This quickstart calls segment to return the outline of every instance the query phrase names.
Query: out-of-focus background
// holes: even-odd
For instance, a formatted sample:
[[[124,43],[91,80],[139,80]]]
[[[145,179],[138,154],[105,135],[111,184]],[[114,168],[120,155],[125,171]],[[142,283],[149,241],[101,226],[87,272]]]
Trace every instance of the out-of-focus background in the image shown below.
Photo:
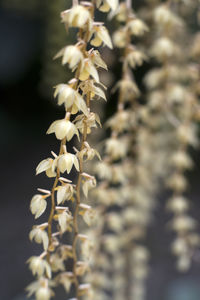
[[[30,199],[36,192],[36,187],[48,188],[51,180],[42,175],[39,177],[35,177],[35,168],[40,161],[49,156],[52,149],[56,152],[58,146],[54,136],[46,136],[45,132],[52,121],[63,116],[62,108],[58,108],[52,96],[54,85],[68,80],[69,76],[66,68],[62,68],[59,61],[53,61],[52,58],[56,53],[67,42],[64,27],[60,22],[59,14],[61,10],[66,9],[70,1],[58,0],[54,1],[20,0],[1,0],[0,5],[0,94],[1,98],[0,107],[0,174],[1,178],[0,199],[0,300],[21,300],[26,299],[24,289],[33,279],[31,274],[25,262],[31,256],[38,253],[38,247],[29,241],[28,234],[35,220],[29,210]],[[147,240],[151,253],[151,268],[147,290],[147,300],[200,300],[200,253],[196,254],[191,270],[185,274],[179,274],[175,269],[175,260],[170,252],[170,242],[173,236],[165,227],[170,216],[164,211],[166,195],[164,191],[161,196],[160,203],[155,213],[156,217],[148,232]],[[200,221],[200,203],[199,199],[200,191],[200,149],[192,153],[196,168],[188,174],[190,189],[188,194],[192,201],[191,214]],[[109,114],[114,104],[109,100],[104,113]],[[145,71],[144,67],[137,74],[139,82],[141,73]],[[57,299],[66,299],[60,295]],[[115,76],[120,75],[115,72]]]

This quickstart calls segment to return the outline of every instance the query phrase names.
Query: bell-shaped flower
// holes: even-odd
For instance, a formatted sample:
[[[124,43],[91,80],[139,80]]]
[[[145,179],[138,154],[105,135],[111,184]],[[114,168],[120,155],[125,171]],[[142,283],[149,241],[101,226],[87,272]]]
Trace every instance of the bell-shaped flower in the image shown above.
[[[55,167],[56,169],[56,164],[57,160],[55,159],[53,160],[52,158],[48,158],[44,160],[39,163],[36,169],[36,175],[37,175],[45,171],[47,176],[50,177],[54,177],[56,176]]]
[[[105,26],[99,25],[95,26],[93,26],[94,37],[91,41],[90,44],[96,47],[102,46],[100,45],[103,43],[111,49],[113,48],[111,39],[109,35],[108,31]]]
[[[63,286],[67,293],[69,293],[70,289],[74,279],[73,274],[72,272],[63,272],[65,273],[61,273],[58,278],[59,281]]]
[[[44,275],[45,274],[49,277],[47,278],[51,278],[51,268],[48,262],[40,257],[41,256],[33,256],[28,259],[29,267],[34,275],[36,274],[40,277]]]
[[[60,156],[59,155],[58,162],[58,167],[59,169],[63,174],[66,170],[68,174],[69,174],[73,166],[73,164],[78,172],[79,170],[79,163],[77,158],[76,155],[70,153],[66,153],[64,154]]]
[[[124,48],[126,47],[127,35],[126,31],[125,31],[123,27],[122,29],[120,29],[114,32],[113,37],[113,42],[116,47],[120,48]]]
[[[103,68],[103,69],[107,70],[107,66],[106,64],[101,57],[101,56],[98,50],[92,50],[90,53],[90,58],[92,63],[97,67]],[[96,80],[98,84],[99,83],[100,85],[100,82]],[[95,79],[93,75],[91,74],[94,79]]]
[[[73,194],[73,186],[70,184],[65,184],[63,185],[58,187],[57,190],[57,203],[58,205],[65,202],[66,200],[70,200],[72,198]]]
[[[71,231],[71,224],[73,220],[73,218],[68,208],[58,207],[56,209],[58,213],[54,218],[56,218],[58,221],[58,223],[60,227],[62,233],[66,232],[67,231]]]
[[[43,226],[39,225],[41,226],[34,226],[29,235],[30,240],[32,241],[34,239],[36,243],[42,243],[45,251],[46,250],[48,249],[48,242],[49,244],[48,236],[47,232],[44,230],[47,225]]]
[[[79,63],[84,59],[83,54],[79,48],[79,47],[72,45],[70,45],[60,50],[55,57],[55,59],[61,57],[62,57],[62,63],[63,65],[67,63],[68,63],[70,68],[72,69],[76,68]]]
[[[78,131],[76,127],[73,123],[68,120],[64,119],[61,119],[61,120],[54,121],[49,128],[47,132],[47,134],[55,133],[57,139],[61,140],[65,138],[69,141],[72,139],[75,134],[76,134],[79,140],[79,135]]]
[[[71,112],[72,114],[76,114],[78,111],[82,111],[85,115],[88,115],[88,110],[85,102],[81,95],[69,85],[65,84],[59,84],[58,86],[57,84],[54,95],[55,98],[58,94],[58,105],[60,105],[64,104],[67,111],[70,107],[71,108]]]
[[[86,198],[87,196],[88,198],[88,191],[91,190],[91,189],[96,187],[96,181],[95,177],[91,177],[93,176],[86,178],[85,177],[85,182],[83,184],[82,189],[83,187],[83,192]]]
[[[49,287],[53,287],[55,286],[55,282],[52,281],[47,278],[41,277],[39,280],[34,282],[29,285],[26,289],[28,292],[28,297],[32,296],[34,293],[35,295],[36,300],[50,300],[50,299],[54,294],[51,288]]]
[[[131,34],[135,36],[141,36],[146,32],[148,31],[148,27],[147,26],[142,20],[138,19],[134,19],[130,21],[129,20],[127,27],[128,25],[128,29],[129,29]]]
[[[80,204],[79,207],[80,209],[79,214],[82,215],[83,219],[88,226],[91,226],[95,219],[96,215],[95,209],[94,211],[91,207],[91,206],[84,204]]]
[[[44,212],[46,209],[47,203],[43,196],[39,194],[34,195],[31,201],[30,207],[32,214],[36,215],[35,216],[35,218],[39,218]]]
[[[90,24],[91,22],[91,16],[89,10],[81,5],[74,5],[72,8],[61,13],[61,17],[63,22],[66,23],[69,27],[73,27],[84,28],[84,27],[87,23]]]
[[[91,76],[94,78],[97,83],[99,83],[99,76],[97,70],[94,65],[90,59],[86,58],[87,59],[84,59],[80,73],[79,78],[81,81],[85,81],[86,80]]]

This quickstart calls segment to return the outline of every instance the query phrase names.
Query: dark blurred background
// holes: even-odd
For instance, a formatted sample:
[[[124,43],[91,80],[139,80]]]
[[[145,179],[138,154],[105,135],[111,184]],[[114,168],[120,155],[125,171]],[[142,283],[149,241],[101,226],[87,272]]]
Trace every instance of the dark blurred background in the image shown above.
[[[55,105],[55,101],[52,96],[53,92],[53,86],[68,79],[67,71],[60,66],[60,62],[51,60],[56,53],[66,42],[66,35],[63,27],[60,23],[59,13],[68,6],[70,1],[58,0],[51,1],[23,0],[1,0],[0,5],[0,90],[1,101],[0,106],[0,157],[1,175],[0,230],[0,300],[19,300],[26,299],[24,289],[33,279],[25,262],[31,256],[38,253],[38,247],[31,243],[28,238],[29,232],[35,220],[29,210],[30,199],[36,192],[36,187],[48,188],[50,180],[42,176],[35,177],[35,168],[40,161],[49,156],[51,150],[57,151],[57,145],[53,136],[46,136],[45,132],[52,121],[63,116],[63,111]],[[148,232],[147,241],[152,255],[150,276],[148,281],[147,300],[200,300],[200,253],[196,258],[190,271],[186,274],[179,274],[175,269],[175,261],[170,252],[170,243],[173,237],[171,233],[166,230],[166,225],[169,217],[164,210],[166,196],[164,192],[160,200],[160,204],[155,213],[156,218]],[[200,188],[199,182],[200,174],[200,168],[199,151],[192,154],[195,161],[196,169],[188,175],[191,187],[189,193],[192,202],[191,213],[196,219],[200,220],[200,204],[199,200]],[[107,102],[106,115],[110,112],[112,105]],[[138,72],[138,82],[144,68]],[[65,299],[60,296],[59,300]]]

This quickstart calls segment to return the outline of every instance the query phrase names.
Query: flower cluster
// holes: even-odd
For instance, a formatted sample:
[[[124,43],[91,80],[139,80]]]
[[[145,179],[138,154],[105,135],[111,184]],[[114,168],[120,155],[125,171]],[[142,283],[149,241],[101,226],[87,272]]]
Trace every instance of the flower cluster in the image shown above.
[[[95,2],[84,2],[80,4],[75,1],[71,8],[61,13],[61,18],[67,29],[73,27],[78,29],[76,45],[68,45],[58,52],[55,58],[61,57],[63,65],[68,64],[69,69],[74,73],[74,77],[66,83],[58,84],[55,88],[54,96],[58,101],[58,105],[64,106],[65,110],[64,118],[54,121],[47,130],[47,134],[54,134],[60,142],[60,149],[58,154],[52,152],[52,156],[41,161],[36,168],[36,174],[45,173],[47,177],[53,178],[54,182],[50,192],[41,188],[38,193],[31,199],[30,210],[37,220],[45,211],[47,206],[51,205],[48,222],[34,226],[30,233],[30,239],[43,246],[43,252],[38,256],[31,257],[28,261],[32,273],[38,280],[28,286],[29,295],[35,294],[36,300],[48,300],[54,295],[53,287],[61,284],[68,293],[74,293],[74,298],[78,299],[86,294],[90,295],[90,285],[79,279],[89,270],[89,260],[92,243],[88,236],[81,233],[78,225],[81,219],[90,227],[95,217],[95,211],[91,206],[83,203],[83,198],[87,198],[89,190],[96,186],[96,180],[94,176],[84,172],[84,162],[91,160],[96,156],[100,158],[99,153],[87,143],[88,136],[94,128],[100,125],[99,115],[91,110],[91,100],[101,98],[106,99],[99,77],[98,68],[108,69],[102,59],[98,50],[93,48],[89,49],[89,45],[96,46],[106,45],[112,49],[112,43],[107,30],[103,23],[95,22],[94,18]],[[80,141],[79,149],[74,148],[74,153],[69,152],[67,143],[75,137]],[[67,232],[71,234],[72,245],[64,243],[62,236]],[[106,5],[116,6],[115,0],[104,3],[97,2],[97,6],[101,8]],[[77,172],[77,179],[74,184],[67,176],[73,171]],[[73,264],[71,269],[67,259],[72,259]],[[81,248],[81,254],[78,253]]]
[[[162,160],[162,167],[165,172],[162,176],[165,180],[167,187],[172,191],[172,195],[167,204],[167,208],[173,215],[173,219],[168,226],[176,232],[176,238],[172,245],[172,251],[177,257],[177,268],[181,271],[186,271],[190,267],[191,261],[195,248],[199,246],[199,238],[195,231],[197,223],[188,213],[189,205],[189,201],[184,195],[188,185],[185,172],[193,167],[193,163],[188,151],[189,147],[196,147],[198,143],[196,121],[197,121],[196,112],[199,106],[197,97],[193,86],[197,79],[197,75],[194,66],[191,65],[190,46],[184,44],[187,37],[187,25],[182,16],[174,10],[173,1],[160,4],[153,9],[152,17],[156,31],[155,38],[150,49],[150,55],[159,62],[159,66],[148,73],[145,79],[146,85],[149,91],[148,100],[149,127],[153,127],[154,132],[165,137],[166,141],[162,138],[162,144],[157,140],[157,148],[159,151],[159,157],[164,156]],[[183,46],[187,47],[188,51],[183,51]],[[150,119],[154,115],[154,122]]]

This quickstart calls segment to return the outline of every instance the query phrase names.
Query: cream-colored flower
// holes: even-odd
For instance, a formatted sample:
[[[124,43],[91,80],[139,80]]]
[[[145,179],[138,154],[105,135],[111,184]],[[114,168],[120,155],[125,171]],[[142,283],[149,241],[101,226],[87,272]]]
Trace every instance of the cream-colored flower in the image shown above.
[[[85,102],[81,95],[69,85],[65,84],[59,84],[58,86],[57,84],[54,95],[55,98],[58,94],[58,105],[60,105],[64,104],[67,111],[70,107],[71,108],[71,112],[72,114],[76,114],[78,111],[82,111],[85,115],[88,115],[88,110]]]
[[[42,243],[45,251],[46,250],[48,249],[48,242],[49,244],[48,236],[47,232],[43,229],[46,229],[40,226],[34,226],[29,235],[30,240],[32,241],[34,239],[36,243]],[[43,226],[45,227],[48,225]]]
[[[91,285],[89,284],[80,284],[79,286],[78,293],[79,298],[80,297],[86,294],[88,294],[91,287]]]
[[[73,219],[71,213],[70,214],[69,210],[65,209],[64,211],[60,211],[57,216],[59,225],[62,233],[64,233],[64,232],[69,230],[70,232],[71,230],[71,223]]]
[[[192,218],[186,215],[182,215],[175,217],[171,224],[172,229],[178,232],[183,232],[183,233],[194,229],[196,226],[196,221]]]
[[[170,58],[173,57],[178,54],[178,49],[174,42],[168,38],[166,37],[161,37],[155,42],[150,51],[153,57],[154,55],[157,59],[162,61]]]
[[[82,257],[88,260],[90,257],[91,259],[91,256],[92,250],[94,246],[93,241],[91,241],[90,239],[86,239],[82,241],[81,244],[81,254],[84,256]]]
[[[171,29],[178,26],[182,26],[183,25],[183,21],[176,15],[171,11],[167,5],[164,4],[159,6],[154,10],[154,20],[157,24],[157,26],[165,26],[165,28]]]
[[[135,49],[131,51],[130,52],[126,57],[127,58],[125,58],[127,62],[130,66],[131,68],[135,68],[137,66],[141,66],[146,59],[147,61],[147,56],[142,52],[138,50]]]
[[[59,155],[58,162],[58,167],[59,169],[63,174],[66,170],[68,174],[69,174],[73,166],[73,164],[78,172],[79,170],[79,163],[77,158],[76,155],[75,155],[71,153],[66,153],[64,154],[60,156]]]
[[[107,220],[109,228],[114,231],[119,233],[122,229],[123,225],[123,221],[120,215],[116,213],[113,212],[112,214],[112,212],[108,214],[108,216]]]
[[[181,196],[173,196],[175,197],[171,198],[167,204],[167,209],[168,209],[174,212],[175,213],[183,213],[188,210],[189,206],[187,199]]]
[[[93,26],[93,28],[94,38],[90,41],[91,45],[96,46],[94,47],[99,47],[103,43],[111,49],[113,48],[111,39],[109,35],[108,31],[105,26],[99,25],[95,25],[97,26]]]
[[[51,268],[48,262],[40,257],[41,256],[33,256],[28,259],[29,267],[34,275],[36,274],[40,277],[44,275],[45,274],[49,277],[47,278],[51,278]]]
[[[48,278],[41,277],[39,280],[34,282],[29,285],[26,289],[28,292],[28,296],[30,296],[34,294],[35,293],[36,300],[50,300],[50,299],[54,294],[52,290],[50,288],[51,286],[55,286],[55,284],[54,282],[47,279]]]
[[[150,257],[148,249],[146,247],[139,245],[135,245],[137,246],[133,249],[132,256],[133,258],[136,263],[140,263],[144,262],[144,263],[149,260],[149,256]]]
[[[112,130],[120,133],[128,129],[130,125],[130,111],[128,110],[123,110],[118,112],[113,116],[106,122],[106,126],[110,127]],[[131,115],[132,123],[134,118],[134,122],[136,121],[133,115]]]
[[[75,27],[84,28],[86,24],[91,24],[91,22],[92,22],[90,13],[87,8],[86,8],[81,5],[74,5],[71,9],[64,11],[61,14],[62,21],[68,25],[70,27]]]
[[[180,237],[181,238],[177,237],[179,238],[176,238],[174,242],[172,244],[172,251],[175,255],[179,256],[182,255],[186,255],[184,254],[188,253],[188,246],[185,239]]]
[[[182,150],[180,150],[176,152],[172,155],[171,160],[171,164],[180,169],[188,169],[192,168],[193,164],[191,159],[189,155],[184,151]]]
[[[76,264],[76,273],[78,276],[82,276],[88,271],[89,267],[87,263],[88,262],[78,261]]]
[[[123,158],[127,155],[128,148],[128,144],[129,144],[127,139],[123,139],[109,138],[106,142],[106,152],[113,160],[117,160]]]
[[[180,272],[184,272],[188,271],[191,265],[191,259],[189,255],[187,254],[188,255],[184,255],[180,256],[177,262],[177,268]]]
[[[175,191],[181,192],[185,190],[187,186],[187,182],[186,178],[183,175],[176,173],[174,174],[168,179],[167,183],[169,187]]]
[[[61,119],[61,120],[54,121],[51,125],[47,131],[47,134],[55,133],[57,139],[61,140],[65,138],[69,141],[73,138],[74,135],[78,135],[77,136],[79,140],[79,135],[78,131],[76,127],[73,123],[68,120],[64,119]]]
[[[57,203],[58,205],[65,202],[66,200],[70,200],[72,198],[74,190],[73,191],[73,186],[70,184],[65,184],[63,185],[58,187],[57,190]]]
[[[114,32],[113,37],[112,35],[114,45],[119,48],[125,48],[127,40],[127,33],[123,28],[121,29],[120,29]]]
[[[98,50],[94,50],[92,49],[89,54],[90,54],[90,58],[92,63],[94,64],[94,66],[102,68],[106,70],[107,70],[107,66],[106,64],[101,57],[101,56]],[[99,85],[101,83],[96,80]]]
[[[87,95],[89,91],[91,94],[91,99],[92,101],[94,97],[97,96],[97,99],[100,98],[104,99],[106,102],[106,97],[104,91],[99,87],[94,84],[94,80],[86,80],[88,81],[81,82],[79,86],[83,93],[83,95]],[[105,88],[103,85],[101,86]]]
[[[129,21],[127,26],[130,31],[131,34],[137,36],[141,36],[146,32],[148,31],[148,27],[147,26],[142,20],[138,19],[134,19],[130,21]]]
[[[58,255],[58,253],[53,253],[55,254],[51,254],[50,258],[50,262],[51,268],[53,272],[62,271],[66,270],[65,269],[64,258],[63,260],[62,256]]]
[[[35,218],[39,218],[44,212],[46,209],[47,203],[43,196],[39,194],[34,195],[31,201],[30,207],[32,214],[36,215],[35,216]]]
[[[78,46],[76,46],[70,45],[60,50],[54,58],[56,59],[57,58],[62,57],[62,63],[63,65],[67,63],[68,63],[70,68],[73,70],[78,66],[78,64],[82,62],[84,58],[82,53]]]
[[[108,12],[111,8],[112,11],[115,11],[117,8],[119,4],[119,1],[117,0],[97,0],[96,3],[97,3],[97,7],[98,7],[100,11],[104,12]]]
[[[69,293],[71,286],[73,282],[73,273],[71,272],[63,272],[65,273],[61,273],[59,276],[59,281],[63,286],[65,289],[67,293]]]
[[[39,288],[36,292],[36,294],[35,292],[36,300],[50,300],[50,299],[52,295],[51,289],[47,287],[39,287]]]
[[[83,192],[86,198],[87,196],[88,198],[88,191],[89,191],[94,188],[96,187],[96,181],[95,177],[91,176],[93,177],[85,178],[84,177],[85,181],[82,186]]]
[[[99,83],[99,76],[97,70],[94,65],[90,59],[86,58],[87,59],[84,59],[80,73],[79,78],[81,81],[85,81],[86,80],[91,76],[94,78],[97,83]]]
[[[177,127],[176,135],[179,141],[184,144],[189,144],[193,146],[197,146],[199,142],[198,141],[196,134],[197,134],[197,129],[192,123],[191,125],[187,124],[183,124]]]
[[[140,94],[140,92],[135,82],[132,78],[127,78],[119,81],[116,85],[113,91],[114,91],[119,88],[121,91],[122,97],[122,101],[124,102],[133,100],[134,98],[139,96]]]
[[[56,167],[57,160],[55,159],[53,160],[52,158],[48,158],[44,160],[39,163],[36,169],[36,175],[37,175],[45,171],[47,176],[50,177],[55,177],[56,175],[55,169]]]
[[[81,216],[82,214],[83,219],[88,226],[91,226],[95,219],[96,215],[95,209],[94,211],[91,207],[91,206],[84,204],[80,204],[80,206],[79,206],[81,210],[79,213]]]

